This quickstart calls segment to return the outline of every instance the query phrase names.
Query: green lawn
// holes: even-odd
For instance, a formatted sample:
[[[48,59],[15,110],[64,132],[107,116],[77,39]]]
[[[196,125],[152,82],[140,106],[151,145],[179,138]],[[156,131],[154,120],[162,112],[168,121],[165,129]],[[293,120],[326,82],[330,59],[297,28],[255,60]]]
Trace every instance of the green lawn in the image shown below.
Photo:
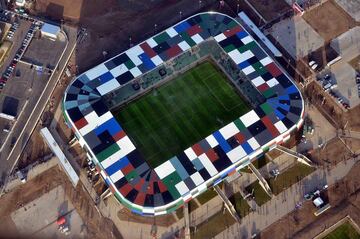
[[[250,207],[247,202],[241,195],[239,192],[238,192],[229,198],[229,199],[233,204],[236,210],[240,217],[245,217],[250,211]]]
[[[253,189],[254,190],[254,194],[253,194],[255,198],[255,201],[258,206],[260,206],[264,204],[271,199],[270,197],[260,185],[258,181],[256,181],[254,182],[245,188],[245,190],[249,193],[251,193]]]
[[[268,158],[264,156],[266,155],[262,155],[261,157],[253,161],[252,164],[253,164],[255,168],[259,169],[263,167],[271,161],[267,159]]]
[[[288,188],[295,183],[299,182],[302,179],[314,171],[315,169],[313,168],[300,163],[296,163],[295,165],[283,172],[280,172],[280,174],[276,179],[272,178],[266,179],[268,181],[269,185],[271,188],[273,193],[276,195]]]
[[[195,201],[194,200],[190,200],[192,201],[189,201],[188,205],[189,213],[193,212],[193,211],[199,207]],[[176,210],[176,214],[179,219],[183,218],[184,214],[183,207],[181,207]]]
[[[218,195],[216,191],[211,188],[201,194],[197,197],[196,198],[199,202],[202,205],[209,201],[210,200]]]
[[[360,235],[349,222],[345,222],[347,223],[344,223],[338,227],[333,231],[322,239],[360,239]]]
[[[222,209],[221,211],[217,213],[211,217],[206,221],[197,226],[196,232],[194,232],[194,228],[191,228],[192,236],[191,238],[196,239],[207,239],[212,238],[236,222],[235,220],[230,214],[227,210],[225,210],[225,214],[223,214]]]
[[[223,126],[249,111],[248,106],[228,81],[222,71],[209,62],[204,62],[183,74],[125,106],[116,111],[114,115],[151,167],[155,167],[168,160],[173,156],[178,154],[185,149],[209,135]]]

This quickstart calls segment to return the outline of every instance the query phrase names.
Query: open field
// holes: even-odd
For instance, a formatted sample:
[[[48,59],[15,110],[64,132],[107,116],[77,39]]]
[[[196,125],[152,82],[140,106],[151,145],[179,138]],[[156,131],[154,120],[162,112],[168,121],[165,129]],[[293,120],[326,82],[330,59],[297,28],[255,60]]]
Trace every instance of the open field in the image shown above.
[[[205,62],[187,72],[175,79],[154,90],[131,103],[123,107],[118,111],[114,115],[150,165],[150,166],[155,167],[202,139],[226,124],[234,120],[248,111],[249,109],[240,96],[228,82],[222,72],[209,62]]]
[[[318,32],[323,39],[327,42],[345,32],[356,25],[355,21],[339,6],[332,0],[330,0],[311,10],[306,12],[303,16],[304,20],[308,22],[314,30]]]
[[[360,235],[349,222],[346,222],[339,226],[333,231],[329,234],[322,239],[359,239],[360,237]]]

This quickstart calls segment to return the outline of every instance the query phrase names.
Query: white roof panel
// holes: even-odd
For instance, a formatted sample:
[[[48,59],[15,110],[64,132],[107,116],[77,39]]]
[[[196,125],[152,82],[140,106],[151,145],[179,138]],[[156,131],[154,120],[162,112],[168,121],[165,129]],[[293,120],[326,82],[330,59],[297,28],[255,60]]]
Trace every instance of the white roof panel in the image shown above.
[[[278,130],[280,133],[280,134],[286,131],[287,129],[287,128],[281,120],[274,124],[274,125]]]
[[[200,174],[201,173],[197,172],[192,175],[190,177],[195,184],[197,186],[204,182],[204,180]]]
[[[162,64],[163,62],[163,60],[159,57],[161,56],[157,55],[151,58],[151,59],[156,66],[158,66]]]
[[[253,83],[255,87],[257,87],[265,83],[264,79],[260,76],[256,77],[256,78],[252,80],[252,84]]]
[[[258,149],[260,146],[256,139],[253,137],[247,141],[252,148],[254,150]]]
[[[158,175],[160,179],[162,179],[174,172],[175,170],[174,166],[171,164],[170,160],[169,160],[164,163],[160,165],[154,169],[157,174]]]
[[[79,130],[80,134],[84,136],[93,130],[100,125],[107,121],[113,117],[111,113],[112,112],[107,112],[100,117],[99,118],[95,111],[92,111],[84,117],[88,123],[88,124],[83,127]]]
[[[196,34],[191,37],[195,42],[197,44],[202,43],[200,42],[204,41],[202,37],[198,34]]]
[[[138,67],[135,67],[130,70],[130,71],[134,77],[135,78],[141,75],[142,75],[142,73]]]
[[[146,39],[146,43],[152,48],[156,47],[158,45],[156,41],[152,38],[151,38],[147,40]]]
[[[226,36],[222,33],[220,33],[220,34],[214,37],[214,39],[218,42],[220,42],[226,39]]]
[[[116,67],[111,70],[110,71],[113,76],[116,77],[128,71],[128,70],[125,64],[122,64]]]
[[[251,125],[260,119],[259,117],[254,110],[251,110],[251,111],[240,117],[241,122],[242,121],[246,128],[247,127]]]
[[[175,186],[179,193],[182,195],[187,194],[185,193],[189,192],[189,189],[183,181],[180,182],[175,185]]]
[[[280,83],[274,78],[273,78],[271,79],[270,80],[266,82],[270,88]]]
[[[242,62],[249,59],[255,55],[249,50],[247,51],[245,51],[245,52],[241,54],[242,60]]]
[[[178,35],[178,34],[174,28],[172,27],[171,27],[167,29],[166,32],[171,38],[177,35]]]
[[[214,166],[210,160],[206,155],[207,154],[203,154],[198,157],[201,162],[210,175],[213,176],[217,174],[218,172],[216,168]]]
[[[85,73],[87,77],[91,80],[93,80],[97,78],[108,71],[107,67],[103,64],[101,64],[91,69],[86,72]]]
[[[236,49],[234,49],[234,50],[228,53],[228,54],[230,57],[235,63],[236,64],[238,64],[244,61],[242,58],[241,53]]]
[[[128,56],[137,67],[139,65],[142,64],[142,62],[138,56],[142,54],[144,52],[142,48],[138,45],[135,46],[126,51],[126,53]]]
[[[197,159],[197,156],[191,147],[190,147],[188,148],[187,148],[184,152],[191,161],[195,159],[196,157]]]
[[[245,75],[249,75],[251,73],[255,71],[255,70],[250,64],[249,66],[241,70],[243,71]]]
[[[113,79],[109,81],[102,84],[96,88],[102,96],[103,95],[104,95],[111,91],[112,91],[117,88],[120,87],[120,83],[115,79]]]
[[[260,60],[260,63],[264,66],[265,66],[271,63],[272,62],[273,62],[270,57],[266,56],[266,57]]]
[[[232,150],[227,153],[227,155],[231,161],[233,163],[237,162],[240,159],[246,156],[247,156],[247,154],[244,149],[243,149],[241,145],[238,146]]]
[[[237,133],[239,132],[239,130],[233,122],[230,123],[219,130],[219,131],[221,134],[225,139],[226,140],[233,136]]]
[[[119,180],[124,177],[124,175],[121,170],[116,171],[114,174],[113,173],[110,177],[110,178],[114,183],[118,181]]]
[[[208,135],[210,136],[206,137],[206,140],[212,148],[216,147],[218,144],[218,143],[214,136],[212,135]]]
[[[247,44],[253,41],[253,38],[249,35],[245,37],[240,40],[245,44]]]
[[[183,51],[185,51],[191,48],[189,44],[185,41],[183,41],[178,44],[179,46],[182,50]]]

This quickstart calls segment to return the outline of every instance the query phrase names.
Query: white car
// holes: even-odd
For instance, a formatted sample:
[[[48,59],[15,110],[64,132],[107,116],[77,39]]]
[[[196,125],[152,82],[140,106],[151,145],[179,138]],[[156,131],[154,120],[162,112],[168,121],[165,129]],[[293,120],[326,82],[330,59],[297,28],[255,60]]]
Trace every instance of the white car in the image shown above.
[[[316,64],[314,64],[310,67],[314,70],[316,70],[316,69],[318,66],[318,64],[314,63]]]
[[[310,67],[315,64],[315,61],[311,61],[308,63]]]

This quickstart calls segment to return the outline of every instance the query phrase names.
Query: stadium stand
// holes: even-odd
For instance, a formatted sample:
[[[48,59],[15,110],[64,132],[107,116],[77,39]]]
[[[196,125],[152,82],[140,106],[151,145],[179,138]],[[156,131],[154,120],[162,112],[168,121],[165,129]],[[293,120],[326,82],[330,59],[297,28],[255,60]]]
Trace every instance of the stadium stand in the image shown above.
[[[298,88],[234,18],[219,13],[209,12],[195,15],[175,25],[78,76],[68,87],[63,100],[64,116],[68,125],[72,128],[81,145],[95,164],[111,191],[119,201],[133,212],[144,215],[159,215],[169,213],[175,210],[185,202],[190,200],[235,172],[246,166],[260,155],[288,139],[291,132],[297,130],[302,124],[304,112],[304,103]],[[218,130],[199,142],[173,157],[154,169],[150,168],[142,156],[109,110],[107,101],[111,101],[111,93],[121,91],[125,86],[130,93],[127,98],[136,92],[127,84],[145,76],[155,81],[162,80],[157,71],[172,60],[185,54],[191,57],[190,51],[209,39],[214,41],[232,61],[231,62],[248,81],[248,87],[254,87],[262,98],[254,109]]]

